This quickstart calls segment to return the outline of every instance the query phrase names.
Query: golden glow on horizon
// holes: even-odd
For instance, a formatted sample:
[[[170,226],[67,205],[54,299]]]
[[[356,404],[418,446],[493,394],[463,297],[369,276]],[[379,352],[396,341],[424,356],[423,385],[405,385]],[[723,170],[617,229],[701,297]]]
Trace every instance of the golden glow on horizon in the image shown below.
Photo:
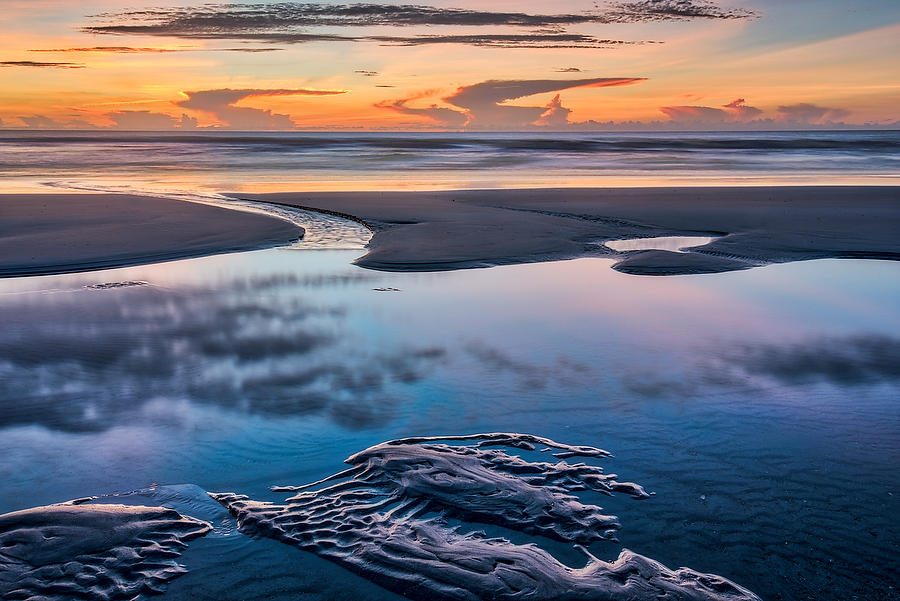
[[[78,31],[90,14],[121,8],[118,3],[95,1],[84,5],[59,1],[11,2],[6,16],[0,19],[0,62],[73,63],[66,65],[0,67],[0,117],[3,127],[24,127],[23,117],[39,116],[59,125],[113,127],[112,112],[145,111],[196,121],[197,127],[228,126],[226,112],[182,107],[187,91],[220,90],[314,89],[347,91],[335,96],[250,96],[228,106],[258,111],[243,115],[278,127],[280,115],[288,116],[298,129],[457,129],[471,109],[446,103],[445,99],[464,87],[491,80],[561,80],[606,77],[642,77],[648,79],[630,86],[599,88],[584,86],[501,101],[499,106],[546,108],[558,92],[569,123],[637,121],[679,127],[660,107],[698,106],[719,109],[739,98],[776,126],[787,118],[778,108],[804,103],[825,109],[818,118],[813,112],[801,116],[814,126],[829,119],[854,124],[896,122],[899,117],[896,101],[900,78],[895,58],[900,54],[900,27],[892,10],[883,25],[841,32],[835,22],[822,23],[837,31],[800,39],[770,33],[782,25],[777,18],[797,18],[797,11],[757,0],[741,4],[759,12],[760,19],[587,26],[578,30],[617,38],[665,42],[603,49],[493,48],[459,45],[387,46],[372,42],[315,42],[291,45],[136,36],[89,35]],[[573,0],[551,10],[533,1],[515,9],[541,13],[585,10],[586,3]],[[454,110],[461,115],[455,125],[425,116],[430,108]],[[710,125],[734,126],[736,118],[727,111]],[[406,113],[377,106],[406,99]],[[116,46],[154,51],[116,52]],[[278,49],[264,52],[238,52],[247,48]],[[459,29],[467,34],[480,28]],[[439,3],[455,7],[467,3]]]

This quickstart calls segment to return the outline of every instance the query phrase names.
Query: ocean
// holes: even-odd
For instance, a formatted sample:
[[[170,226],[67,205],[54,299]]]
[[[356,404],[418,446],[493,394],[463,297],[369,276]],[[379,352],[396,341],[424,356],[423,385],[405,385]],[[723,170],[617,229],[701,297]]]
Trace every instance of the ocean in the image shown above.
[[[629,186],[788,185],[891,185],[900,182],[900,131],[850,131],[671,133],[556,133],[501,134],[483,133],[251,133],[229,132],[169,133],[30,131],[0,130],[0,186],[7,190],[39,190],[48,185],[141,190],[211,192],[255,192],[334,190],[417,190],[430,189]]]

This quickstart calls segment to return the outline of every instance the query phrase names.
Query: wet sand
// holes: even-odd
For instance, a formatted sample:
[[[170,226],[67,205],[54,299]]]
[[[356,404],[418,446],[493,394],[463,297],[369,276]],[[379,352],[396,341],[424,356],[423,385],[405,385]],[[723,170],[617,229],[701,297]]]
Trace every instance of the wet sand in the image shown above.
[[[267,216],[230,210],[191,202],[127,195],[99,194],[2,194],[0,198],[0,277],[83,271],[141,264],[227,252],[249,250],[288,243],[302,236],[302,229],[286,221]]]
[[[605,255],[620,259],[614,268],[630,274],[661,275],[724,272],[773,263],[823,258],[900,259],[900,187],[742,187],[738,188],[662,188],[479,190],[428,192],[332,192],[235,195],[245,198],[330,211],[355,216],[376,231],[367,254],[356,262],[362,267],[390,271],[432,271]],[[707,245],[682,253],[659,250],[616,252],[601,245],[604,240],[680,235],[720,235]]]
[[[69,502],[0,515],[0,596],[4,599],[39,599],[47,601],[65,601],[75,599],[94,599],[98,601],[112,601],[163,592],[168,582],[188,571],[176,561],[188,541],[204,535],[212,529],[210,524],[162,507],[111,505],[85,505]]]
[[[661,275],[725,272],[773,263],[824,258],[900,259],[900,187],[746,187],[742,188],[664,188],[477,190],[429,192],[334,192],[233,195],[242,198],[320,210],[360,220],[375,232],[366,255],[356,261],[361,267],[387,271],[435,271],[565,259],[583,256],[607,256],[618,259],[615,268],[630,274]],[[278,219],[182,201],[121,195],[96,194],[0,195],[0,276],[69,272],[130,265],[271,246],[291,241],[303,234],[301,229]],[[714,241],[686,252],[655,250],[616,252],[602,245],[605,240],[687,235],[717,235]]]

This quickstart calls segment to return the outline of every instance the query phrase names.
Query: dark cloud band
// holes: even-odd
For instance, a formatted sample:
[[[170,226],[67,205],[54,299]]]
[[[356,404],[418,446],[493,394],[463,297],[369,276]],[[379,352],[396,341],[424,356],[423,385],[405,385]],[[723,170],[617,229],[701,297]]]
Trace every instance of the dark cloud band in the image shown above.
[[[536,14],[433,7],[421,5],[357,4],[319,4],[286,2],[274,4],[210,4],[194,7],[164,8],[106,13],[94,16],[96,23],[82,28],[85,32],[93,34],[143,35],[201,39],[235,39],[290,43],[337,41],[353,42],[370,41],[407,46],[440,43],[501,47],[565,47],[588,48],[613,46],[630,42],[605,40],[566,31],[565,27],[582,24],[602,24],[692,20],[697,19],[738,19],[753,16],[752,12],[741,9],[723,9],[711,2],[700,0],[643,0],[611,4],[591,12],[556,14]],[[308,28],[325,27],[361,28],[374,26],[389,27],[429,26],[480,27],[527,27],[533,31],[520,35],[461,35],[361,36],[310,32]]]
[[[0,67],[19,67],[42,68],[53,68],[76,69],[84,68],[85,65],[76,63],[66,62],[48,62],[26,61],[0,61]]]
[[[212,51],[223,52],[241,52],[248,53],[271,52],[281,50],[280,48],[271,47],[223,48],[169,48],[147,47],[113,46],[96,46],[92,47],[57,48],[49,49],[32,49],[28,52],[55,53],[97,53],[130,54],[174,53],[183,52]]]

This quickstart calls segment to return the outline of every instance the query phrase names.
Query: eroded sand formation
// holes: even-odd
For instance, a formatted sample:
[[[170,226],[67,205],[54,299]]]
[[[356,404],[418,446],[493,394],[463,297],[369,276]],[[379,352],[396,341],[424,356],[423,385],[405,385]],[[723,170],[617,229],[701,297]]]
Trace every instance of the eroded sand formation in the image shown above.
[[[167,582],[186,572],[176,561],[189,540],[205,535],[211,528],[208,523],[184,516],[168,508],[117,505],[61,504],[18,511],[0,516],[0,596],[4,601],[27,600],[54,601],[109,601],[135,598],[139,595],[162,592]]]
[[[585,490],[603,494],[623,493],[641,500],[649,496],[640,485],[620,481],[597,466],[565,461],[575,457],[602,459],[610,454],[596,447],[567,445],[532,435],[497,433],[461,436],[408,438],[381,443],[347,458],[348,469],[308,485],[273,487],[277,491],[297,492],[282,504],[255,501],[235,493],[209,493],[236,517],[241,531],[252,536],[267,536],[324,557],[406,597],[424,601],[604,601],[760,601],[755,594],[723,578],[683,568],[675,570],[626,549],[612,563],[597,559],[582,544],[613,539],[620,522],[596,505],[584,503],[572,493]],[[162,507],[93,504],[88,499],[0,515],[0,599],[7,600],[75,601],[131,599],[164,591],[166,583],[187,571],[176,561],[188,541],[210,532],[210,524]],[[451,520],[492,525],[574,544],[588,559],[584,567],[568,567],[537,544],[520,544],[451,524]],[[531,461],[506,449],[549,452],[557,461]]]
[[[614,516],[603,515],[601,507],[581,503],[571,492],[589,490],[607,494],[621,492],[643,499],[648,494],[637,484],[618,481],[595,466],[567,463],[564,458],[608,456],[602,449],[570,446],[539,437],[516,434],[491,434],[466,436],[410,438],[382,443],[346,459],[351,468],[310,485],[274,487],[276,491],[301,491],[281,504],[260,502],[232,493],[212,493],[213,497],[229,509],[245,534],[271,537],[329,559],[409,598],[420,600],[630,600],[760,601],[753,593],[725,579],[683,568],[674,571],[651,559],[624,550],[614,562],[605,562],[590,555],[583,568],[568,567],[535,544],[519,545],[478,532],[462,532],[448,523],[447,518],[491,524],[565,541],[585,543],[612,537],[619,524]],[[557,463],[531,462],[496,447],[507,446],[530,451],[543,444],[545,451],[556,450]],[[469,445],[438,443],[472,441]]]

